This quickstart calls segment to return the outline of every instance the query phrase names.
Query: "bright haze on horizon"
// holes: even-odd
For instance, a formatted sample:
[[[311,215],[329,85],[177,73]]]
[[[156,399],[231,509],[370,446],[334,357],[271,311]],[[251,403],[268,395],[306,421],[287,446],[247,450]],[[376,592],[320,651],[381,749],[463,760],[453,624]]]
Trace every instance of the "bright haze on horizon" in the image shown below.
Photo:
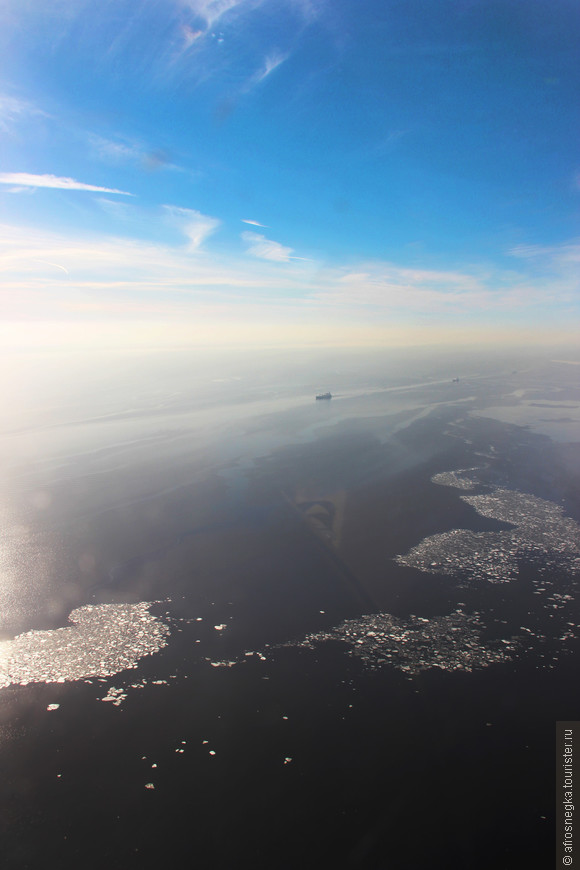
[[[328,0],[122,0],[111,5],[96,0],[3,0],[0,6],[0,251],[3,287],[0,330],[3,346],[342,345],[556,341],[574,336],[578,318],[578,215],[580,168],[577,149],[579,74],[577,54],[580,11],[570,2],[375,0],[362,3]]]

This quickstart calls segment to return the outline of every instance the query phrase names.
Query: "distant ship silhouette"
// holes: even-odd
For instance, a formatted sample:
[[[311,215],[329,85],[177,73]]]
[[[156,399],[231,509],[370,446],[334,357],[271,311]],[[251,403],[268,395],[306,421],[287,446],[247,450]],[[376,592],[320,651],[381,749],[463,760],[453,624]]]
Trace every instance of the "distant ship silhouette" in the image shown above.
[[[332,394],[329,392],[325,392],[327,393],[315,395],[316,400],[329,400],[332,398]]]

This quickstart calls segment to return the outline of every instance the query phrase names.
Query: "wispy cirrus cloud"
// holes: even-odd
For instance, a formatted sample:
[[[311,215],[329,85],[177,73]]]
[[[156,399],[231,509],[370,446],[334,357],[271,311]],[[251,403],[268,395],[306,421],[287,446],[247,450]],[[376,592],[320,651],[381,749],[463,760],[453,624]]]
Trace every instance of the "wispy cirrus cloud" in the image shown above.
[[[23,188],[42,188],[98,192],[131,196],[135,195],[126,191],[94,185],[88,184],[69,177],[61,177],[49,174],[15,173],[0,173],[0,184],[5,184]]]
[[[68,271],[63,265],[44,260],[36,260],[36,262],[56,268],[63,271],[64,273],[68,275],[69,273]]]
[[[550,245],[518,245],[507,253],[522,263],[525,270],[531,274],[527,285],[522,285],[520,291],[525,298],[525,286],[535,287],[546,304],[565,306],[570,314],[575,313],[577,318],[580,299],[580,244],[576,239],[562,244]]]
[[[194,28],[187,24],[182,24],[180,30],[183,41],[179,51],[182,53],[187,52],[196,41],[204,34],[203,30]]]
[[[325,305],[345,307],[352,309],[364,308],[389,311],[411,311],[427,313],[455,310],[485,308],[489,295],[489,288],[484,281],[476,275],[458,271],[441,270],[411,269],[384,262],[364,263],[362,270],[331,269],[322,273],[315,295],[318,302]]]
[[[196,16],[203,20],[207,29],[211,28],[219,22],[219,20],[231,10],[237,7],[243,6],[252,8],[260,4],[261,0],[180,0],[181,4],[187,8]]]
[[[112,199],[104,197],[96,197],[95,201],[106,214],[115,221],[130,222],[135,216],[135,212],[133,204],[128,202],[117,199]]]
[[[289,53],[274,52],[266,57],[262,68],[257,75],[257,81],[259,82],[263,80],[288,59]]]
[[[29,101],[0,93],[0,130],[3,132],[8,132],[12,126],[22,120],[32,117],[48,117],[48,114]]]
[[[255,226],[263,228],[268,228],[267,225],[262,224],[257,221],[250,219],[241,219],[244,223]]]
[[[291,56],[305,29],[321,16],[325,0],[175,0],[190,16],[189,21],[180,20],[176,37],[175,30],[171,39],[171,49],[166,56],[168,69],[175,70],[183,61],[187,66],[187,75],[202,81],[222,76],[227,69],[236,66],[236,78],[239,83],[225,99],[228,104],[235,103],[238,97],[251,91],[268,77]],[[284,32],[277,37],[277,45],[268,44],[269,37],[259,46],[260,37],[251,22],[252,13],[261,7],[277,7],[289,23]],[[253,52],[262,56],[262,61],[252,74],[248,72],[248,45],[253,46]],[[246,30],[250,33],[251,39],[245,37]],[[233,78],[228,75],[228,85]]]
[[[535,264],[528,268],[525,258],[515,270],[494,270],[480,264],[458,270],[418,268],[378,261],[329,266],[314,262],[297,262],[285,247],[252,233],[246,241],[256,250],[252,257],[237,256],[234,252],[205,250],[203,243],[219,224],[218,220],[192,210],[169,206],[163,212],[188,240],[188,244],[172,244],[115,236],[73,236],[28,228],[0,227],[0,313],[4,320],[98,316],[110,319],[160,317],[184,324],[208,316],[229,322],[265,320],[282,328],[290,315],[305,324],[326,326],[340,322],[347,332],[355,324],[392,329],[414,327],[437,330],[483,325],[493,338],[497,330],[535,328],[541,332],[549,325],[568,331],[578,314],[578,294],[569,275],[537,276]]]
[[[241,238],[248,246],[247,253],[257,258],[279,262],[287,262],[292,259],[291,255],[294,249],[284,246],[278,242],[268,239],[264,236],[259,234],[247,231],[241,234]]]
[[[99,159],[113,163],[136,162],[142,161],[146,153],[146,149],[139,143],[120,138],[116,139],[111,139],[94,134],[89,134],[88,139],[92,153]]]
[[[113,165],[132,164],[136,165],[142,169],[150,171],[163,169],[196,174],[171,162],[166,152],[159,148],[153,148],[143,143],[121,135],[111,138],[92,133],[88,133],[86,137],[92,152],[97,159]]]
[[[196,210],[168,205],[163,206],[165,213],[168,218],[189,240],[188,250],[193,251],[198,250],[206,239],[218,229],[221,224],[219,219],[203,214]]]
[[[65,234],[27,228],[0,226],[0,319],[34,319],[40,317],[57,317],[98,310],[103,317],[121,315],[146,316],[152,307],[166,317],[193,316],[209,308],[232,316],[240,307],[256,308],[277,297],[275,307],[284,307],[300,286],[306,288],[310,269],[301,264],[289,266],[281,272],[276,264],[260,261],[250,261],[230,255],[213,255],[197,245],[195,257],[188,246],[157,243],[117,236],[70,237]],[[196,245],[200,239],[200,227],[195,216],[178,214],[186,210],[176,210],[175,220],[181,219],[182,231],[192,233]]]
[[[337,268],[321,271],[313,294],[319,304],[347,310],[364,309],[395,313],[405,312],[423,317],[451,316],[466,317],[485,315],[510,316],[510,312],[533,320],[542,309],[548,312],[548,319],[565,308],[578,314],[578,296],[580,281],[577,261],[580,257],[580,246],[563,244],[550,249],[541,249],[528,246],[515,249],[512,253],[524,260],[534,258],[533,268],[499,269],[480,264],[459,270],[432,269],[403,267],[393,263],[375,262],[360,264],[357,270]],[[537,258],[545,261],[539,270]]]
[[[546,246],[536,245],[520,245],[513,248],[508,251],[509,255],[520,259],[540,261],[546,266],[560,266],[564,264],[580,262],[580,243],[576,242],[570,242],[566,244]]]
[[[266,57],[262,65],[248,80],[242,89],[242,93],[247,93],[262,82],[283,63],[289,58],[290,54],[288,53],[273,52]]]

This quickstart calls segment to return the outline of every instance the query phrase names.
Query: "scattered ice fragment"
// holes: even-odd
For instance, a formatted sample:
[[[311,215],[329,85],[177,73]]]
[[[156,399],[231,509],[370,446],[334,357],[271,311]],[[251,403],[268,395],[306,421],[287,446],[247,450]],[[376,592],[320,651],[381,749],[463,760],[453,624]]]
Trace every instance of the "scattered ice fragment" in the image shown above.
[[[285,757],[284,762],[285,765],[291,763],[293,759],[291,758],[293,757]]]
[[[155,788],[155,784],[150,782],[145,784],[145,788],[150,790]]]
[[[215,756],[216,754],[217,753],[213,750],[210,750],[209,753],[210,755]]]
[[[154,763],[150,766],[153,768],[157,768],[158,764],[157,766],[157,763]]]
[[[114,706],[119,706],[127,697],[127,693],[121,688],[114,687],[110,687],[108,692],[101,700],[104,702],[112,702]]]
[[[60,708],[60,704],[56,703],[52,703],[47,706],[47,711],[54,711]]]
[[[218,631],[222,631],[227,627],[226,624],[217,624],[219,625],[214,625],[214,629]]]

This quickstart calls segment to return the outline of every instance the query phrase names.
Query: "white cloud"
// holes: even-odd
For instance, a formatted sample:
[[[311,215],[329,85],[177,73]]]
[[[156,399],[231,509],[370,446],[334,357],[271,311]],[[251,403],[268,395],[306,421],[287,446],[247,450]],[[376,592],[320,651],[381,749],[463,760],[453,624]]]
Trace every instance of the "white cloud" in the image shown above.
[[[289,55],[276,52],[266,57],[263,68],[259,77],[259,81],[261,81],[288,59]]]
[[[241,219],[244,223],[255,226],[263,228],[268,228],[267,225],[262,224],[257,221],[249,219]]]
[[[113,200],[106,197],[99,197],[95,199],[98,204],[107,215],[117,221],[129,221],[135,213],[133,205],[125,201],[117,200]]]
[[[260,83],[265,79],[284,62],[289,58],[289,53],[283,54],[276,52],[267,56],[261,68],[251,77],[243,90],[247,92]]]
[[[112,139],[103,137],[97,134],[89,133],[87,137],[94,156],[106,163],[115,164],[133,163],[146,170],[155,170],[162,169],[183,172],[187,170],[169,161],[167,154],[161,149],[152,148],[143,143],[119,135]],[[195,172],[190,172],[191,176],[195,176]]]
[[[247,94],[254,88],[263,81],[289,57],[289,54],[281,54],[276,52],[267,56],[259,70],[249,77],[246,82],[239,90],[239,94]]]
[[[190,47],[194,44],[196,40],[203,36],[203,30],[195,29],[187,25],[181,25],[181,33],[183,40],[183,44],[181,49],[182,53],[188,51]]]
[[[181,0],[195,15],[204,20],[208,29],[214,26],[219,20],[223,16],[232,9],[241,5],[256,5],[255,1],[249,4],[247,0]]]
[[[14,186],[12,187],[8,187],[7,192],[13,194],[23,194],[34,195],[35,189],[30,187]]]
[[[48,174],[39,175],[27,173],[0,173],[0,184],[7,184],[19,187],[47,188],[54,189],[77,190],[118,194],[129,196],[133,196],[133,194],[123,191],[84,183],[68,177],[60,177]]]
[[[561,281],[542,282],[517,272],[485,269],[481,267],[474,267],[469,271],[413,269],[382,262],[364,263],[360,271],[333,269],[321,272],[313,295],[319,304],[347,310],[367,309],[397,314],[405,312],[421,316],[472,316],[477,312],[503,312],[534,308],[543,305],[551,292],[563,300],[569,297],[568,287]]]
[[[286,247],[275,241],[269,240],[264,236],[253,232],[243,232],[240,237],[248,244],[247,253],[257,258],[281,262],[287,262],[291,259],[292,248]]]
[[[113,140],[105,138],[95,134],[89,134],[88,139],[94,154],[100,159],[114,163],[141,161],[145,157],[146,149],[138,143],[120,139]]]
[[[43,260],[36,260],[35,262],[41,263],[47,265],[52,266],[61,270],[66,274],[68,275],[69,273],[67,269],[63,266],[61,264],[53,263],[49,261]]]
[[[190,241],[189,250],[198,250],[206,239],[217,230],[221,223],[220,219],[205,215],[196,210],[178,207],[165,204],[164,208],[171,222],[177,225]]]
[[[566,244],[549,246],[529,245],[519,245],[509,250],[507,254],[520,259],[533,259],[537,261],[541,261],[545,267],[557,267],[567,264],[580,262],[580,244],[576,242],[571,242]]]
[[[25,118],[35,116],[48,117],[47,114],[28,101],[6,95],[0,94],[0,130],[7,132],[12,125]]]
[[[282,331],[288,323],[302,324],[315,341],[339,324],[346,342],[358,329],[392,330],[395,339],[409,329],[426,330],[420,341],[428,341],[428,334],[466,336],[477,326],[492,336],[512,332],[515,341],[525,328],[547,333],[548,327],[570,331],[578,312],[577,269],[562,275],[538,275],[536,264],[521,260],[521,269],[507,271],[479,265],[459,270],[419,269],[378,261],[324,267],[321,263],[297,262],[284,247],[255,233],[245,233],[252,257],[203,250],[203,242],[220,222],[193,210],[168,206],[163,213],[187,238],[190,245],[158,243],[118,236],[77,236],[24,227],[0,227],[0,321],[103,319],[120,323],[123,319],[170,321],[184,326],[211,318],[213,334],[226,335],[218,324],[267,323]],[[275,341],[275,329],[264,330],[265,340]]]

